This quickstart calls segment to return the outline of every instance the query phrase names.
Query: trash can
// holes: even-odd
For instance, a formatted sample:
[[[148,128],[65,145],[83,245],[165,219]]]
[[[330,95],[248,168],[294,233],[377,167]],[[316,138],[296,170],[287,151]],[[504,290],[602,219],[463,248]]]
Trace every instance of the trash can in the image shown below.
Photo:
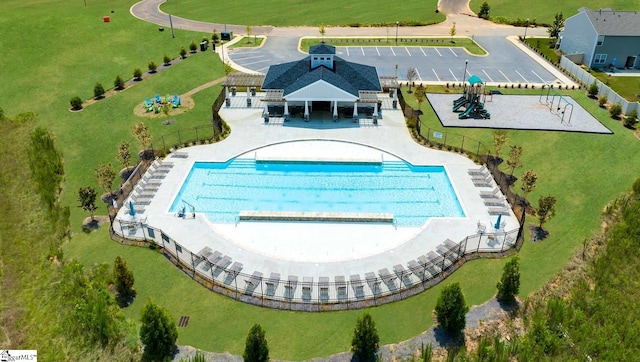
[[[200,50],[202,51],[206,51],[208,47],[208,41],[202,41],[200,44]]]
[[[233,32],[231,31],[224,31],[220,33],[220,39],[223,41],[228,41],[232,40],[233,36]]]

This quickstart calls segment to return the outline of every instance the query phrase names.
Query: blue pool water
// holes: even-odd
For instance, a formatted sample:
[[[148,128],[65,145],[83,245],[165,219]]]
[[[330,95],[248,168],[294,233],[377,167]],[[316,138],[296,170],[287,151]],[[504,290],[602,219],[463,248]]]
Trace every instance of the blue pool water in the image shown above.
[[[226,163],[196,162],[170,207],[170,212],[176,212],[188,204],[193,205],[198,213],[205,213],[210,221],[218,223],[234,223],[240,211],[282,211],[335,212],[392,213],[398,226],[420,226],[430,217],[463,217],[464,214],[443,166],[414,166],[402,161],[375,163],[363,163],[256,161],[252,159],[234,159]]]

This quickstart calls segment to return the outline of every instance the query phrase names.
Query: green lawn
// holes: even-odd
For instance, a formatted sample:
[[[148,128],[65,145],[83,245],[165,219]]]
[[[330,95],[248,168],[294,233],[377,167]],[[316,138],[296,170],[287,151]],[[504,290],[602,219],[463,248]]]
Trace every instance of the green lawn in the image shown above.
[[[265,38],[263,37],[252,36],[250,37],[244,36],[244,37],[229,47],[232,48],[241,48],[260,47],[263,42]]]
[[[181,0],[164,2],[161,6],[161,10],[174,15],[191,19],[221,24],[291,26],[306,25],[304,26],[336,25],[351,26],[380,25],[393,27],[397,21],[404,25],[438,23],[444,21],[445,17],[442,13],[436,13],[437,1],[433,0],[422,1],[414,0],[403,2],[402,6],[390,1],[377,0],[373,1],[361,0],[352,0],[337,7],[334,1],[326,0],[306,2],[301,2],[297,0],[274,0],[267,3],[259,3],[249,0],[240,0],[222,3],[204,0]]]
[[[486,2],[490,5],[490,17],[500,17],[513,20],[520,19],[524,20],[528,18],[533,22],[548,24],[552,23],[556,13],[563,12],[565,19],[578,13],[578,9],[582,7],[593,9],[610,8],[621,11],[625,10],[627,11],[638,10],[638,3],[634,0],[568,0],[552,4],[547,0],[535,0],[527,1],[525,7],[522,2],[510,0],[490,0]],[[471,0],[469,7],[477,14],[484,0]]]
[[[591,70],[590,73],[612,89],[621,96],[627,100],[632,102],[636,101],[640,101],[640,76],[631,77],[621,76],[612,76],[610,72],[606,72],[599,70]]]
[[[442,47],[459,47],[463,48],[469,53],[475,55],[486,55],[486,51],[470,38],[462,37],[458,37],[454,39],[455,43],[452,43],[452,39],[449,37],[445,38],[398,38],[397,46],[419,46]],[[323,41],[334,46],[396,46],[395,37],[389,37],[387,38],[326,38],[322,39],[318,38],[303,38],[301,42],[300,47],[303,52],[308,52],[310,46],[317,44]]]
[[[138,318],[142,303],[148,298],[169,309],[173,316],[187,315],[191,316],[189,328],[180,330],[179,343],[214,351],[240,353],[250,324],[257,322],[266,327],[273,358],[304,359],[347,350],[355,319],[362,311],[305,314],[269,310],[242,304],[208,291],[186,277],[163,257],[146,249],[123,247],[109,240],[105,229],[89,234],[80,233],[81,220],[87,216],[77,207],[76,194],[79,187],[95,185],[93,173],[99,163],[114,162],[117,144],[124,140],[132,142],[134,150],[138,147],[129,132],[132,125],[143,120],[133,114],[133,107],[154,94],[180,94],[224,75],[220,59],[211,52],[200,52],[144,81],[75,113],[68,112],[70,97],[77,95],[84,99],[91,98],[96,81],[110,89],[117,74],[128,79],[136,67],[145,70],[149,60],[160,64],[164,53],[176,58],[180,48],[209,35],[176,30],[174,39],[168,31],[159,32],[156,26],[133,18],[128,12],[133,0],[113,0],[71,4],[62,0],[38,1],[9,0],[0,3],[3,56],[0,60],[0,105],[7,115],[30,111],[38,113],[38,123],[53,132],[64,158],[66,175],[61,203],[71,207],[72,240],[65,246],[65,257],[78,259],[87,265],[99,262],[112,263],[115,255],[122,255],[134,271],[139,299],[124,312],[131,318]],[[599,229],[599,212],[605,204],[623,190],[627,190],[638,171],[629,165],[640,164],[640,142],[579,91],[571,95],[614,131],[615,135],[596,135],[550,132],[510,131],[510,144],[523,145],[523,167],[515,173],[531,167],[539,173],[538,189],[529,197],[535,202],[540,195],[550,194],[558,198],[558,214],[547,226],[551,237],[537,244],[526,243],[521,252],[522,295],[526,295],[540,286],[562,267],[572,252],[581,245],[583,239]],[[430,326],[438,287],[411,299],[370,310],[379,328],[382,343],[398,342],[419,334]],[[466,265],[445,282],[460,281],[470,304],[481,304],[493,295],[504,260],[479,260]],[[145,121],[155,136],[198,125],[209,125],[210,107],[221,88],[212,87],[194,95],[195,108],[185,114]],[[274,18],[313,25],[344,19],[344,9],[326,17],[314,18],[303,12],[287,18],[269,7],[267,14],[245,11],[234,13],[235,3],[208,13],[219,19],[238,19],[237,23]],[[432,15],[436,2],[416,2],[414,6],[399,7],[383,2],[379,7],[359,6],[373,9],[369,22],[412,19],[417,11],[427,19]],[[456,129],[452,131],[491,144],[491,130]],[[425,126],[441,128],[428,104],[423,104]],[[194,8],[183,1],[171,1],[167,6]],[[318,11],[321,4],[307,5],[305,9]],[[176,121],[168,127],[161,124],[168,117]],[[112,16],[110,24],[101,22],[104,15]]]

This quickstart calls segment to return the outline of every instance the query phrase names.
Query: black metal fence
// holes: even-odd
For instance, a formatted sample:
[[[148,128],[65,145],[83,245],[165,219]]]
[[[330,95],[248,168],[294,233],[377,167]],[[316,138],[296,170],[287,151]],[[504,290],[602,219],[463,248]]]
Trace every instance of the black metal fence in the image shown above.
[[[416,255],[414,259],[378,270],[346,276],[304,276],[289,275],[285,277],[277,273],[266,273],[250,270],[245,271],[242,263],[209,248],[194,253],[159,229],[140,222],[130,222],[115,219],[112,230],[114,238],[123,243],[142,246],[157,245],[165,256],[186,274],[208,289],[246,303],[277,309],[304,311],[328,311],[364,308],[400,300],[418,294],[443,280],[467,261],[483,257],[498,258],[512,253],[522,245],[521,227],[505,232],[470,235],[459,242],[439,245],[435,250],[424,250],[424,255]]]

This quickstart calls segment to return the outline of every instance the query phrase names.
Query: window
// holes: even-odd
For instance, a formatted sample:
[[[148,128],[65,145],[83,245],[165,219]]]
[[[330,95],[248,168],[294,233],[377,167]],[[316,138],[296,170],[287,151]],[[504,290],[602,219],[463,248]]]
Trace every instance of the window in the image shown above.
[[[170,243],[170,241],[169,237],[164,234],[162,234],[161,237],[164,242],[169,243]]]
[[[147,229],[149,237],[155,239],[155,234],[153,229],[148,227]]]
[[[607,56],[607,54],[596,54],[594,60],[594,64],[605,64]]]
[[[182,249],[181,246],[176,244],[176,250],[178,253],[182,253]]]
[[[603,45],[604,41],[604,36],[598,36],[597,42],[597,46],[599,46]]]

